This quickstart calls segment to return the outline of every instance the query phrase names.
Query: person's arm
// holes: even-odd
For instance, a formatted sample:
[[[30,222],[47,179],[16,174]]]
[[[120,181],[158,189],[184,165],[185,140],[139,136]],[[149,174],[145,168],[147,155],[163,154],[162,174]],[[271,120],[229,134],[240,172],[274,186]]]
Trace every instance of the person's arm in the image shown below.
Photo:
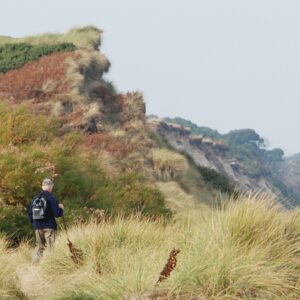
[[[32,202],[28,207],[27,211],[29,219],[30,219],[31,223],[33,223],[32,208]]]
[[[59,206],[57,201],[54,196],[50,195],[52,196],[49,196],[48,202],[49,202],[51,210],[54,216],[54,217],[59,218],[57,217],[62,217],[64,212],[64,210],[60,207]]]

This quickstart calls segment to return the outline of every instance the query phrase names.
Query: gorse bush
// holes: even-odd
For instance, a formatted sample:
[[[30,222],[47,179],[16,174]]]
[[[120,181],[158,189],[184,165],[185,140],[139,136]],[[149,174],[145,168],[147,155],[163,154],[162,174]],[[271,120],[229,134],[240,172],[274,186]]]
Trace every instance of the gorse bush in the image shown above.
[[[4,201],[8,204],[25,206],[39,189],[43,178],[48,177],[53,177],[56,167],[48,157],[47,153],[43,147],[36,145],[18,148],[10,147],[2,151],[0,155],[0,171],[1,175],[0,180],[0,194]]]
[[[26,105],[20,105],[15,108],[9,108],[8,103],[0,103],[0,117],[1,121],[0,134],[0,145],[4,146],[11,145],[15,146],[20,145],[36,142],[41,143],[41,144],[50,142],[59,127],[60,123],[56,120],[51,117],[47,118],[42,115],[34,114],[30,111]]]
[[[29,62],[37,60],[43,56],[58,52],[74,51],[76,48],[74,44],[70,43],[62,43],[54,45],[47,45],[43,44],[37,45],[32,45],[28,43],[18,43],[14,44],[10,44],[0,45],[0,73],[4,73],[14,69],[17,69]]]

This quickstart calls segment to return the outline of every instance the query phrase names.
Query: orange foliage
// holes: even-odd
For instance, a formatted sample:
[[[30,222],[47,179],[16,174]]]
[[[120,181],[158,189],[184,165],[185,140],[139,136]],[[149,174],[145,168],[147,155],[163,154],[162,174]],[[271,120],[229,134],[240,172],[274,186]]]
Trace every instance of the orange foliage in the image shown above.
[[[66,77],[67,64],[65,62],[67,58],[76,56],[75,52],[65,52],[63,53],[57,53],[43,57],[37,61],[28,63],[19,69],[10,71],[6,73],[0,74],[0,98],[11,100],[16,103],[20,102],[27,99],[46,99],[55,95],[65,94],[68,90],[68,84]],[[44,84],[51,80],[54,81],[56,84],[54,91],[43,92],[42,88]]]

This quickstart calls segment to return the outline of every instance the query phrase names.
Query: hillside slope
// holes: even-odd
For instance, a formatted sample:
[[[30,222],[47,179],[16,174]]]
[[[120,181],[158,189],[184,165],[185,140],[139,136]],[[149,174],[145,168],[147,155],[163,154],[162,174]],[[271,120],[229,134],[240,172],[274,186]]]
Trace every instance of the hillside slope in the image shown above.
[[[110,63],[106,57],[99,49],[101,42],[101,30],[93,27],[71,29],[67,34],[47,34],[39,36],[14,39],[0,36],[0,113],[2,124],[0,131],[0,177],[0,211],[3,218],[0,223],[0,231],[13,235],[15,242],[26,235],[31,231],[24,210],[32,197],[38,190],[43,177],[53,177],[56,183],[55,193],[66,205],[69,222],[87,219],[102,210],[108,215],[139,213],[152,217],[169,216],[185,207],[200,203],[212,206],[220,201],[220,189],[224,197],[233,190],[228,180],[217,172],[213,173],[213,180],[209,183],[192,160],[171,147],[146,121],[146,108],[142,94],[138,92],[118,93],[111,82],[105,81],[104,74],[109,71]],[[183,196],[174,200],[174,194]],[[18,230],[18,224],[22,224],[22,230]]]
[[[0,36],[0,113],[2,124],[0,131],[0,209],[3,219],[0,223],[0,231],[11,234],[15,242],[30,233],[24,209],[38,188],[43,177],[53,177],[56,183],[56,195],[67,204],[69,222],[87,219],[102,210],[109,216],[138,213],[154,217],[164,216],[169,217],[195,205],[214,207],[237,191],[262,190],[272,195],[283,197],[298,193],[297,168],[291,169],[292,160],[288,166],[283,159],[283,154],[278,148],[268,152],[262,148],[262,139],[252,130],[238,131],[222,136],[216,131],[180,120],[146,119],[146,107],[141,92],[118,93],[115,89],[113,83],[106,80],[104,75],[109,71],[110,62],[101,51],[101,30],[93,27],[74,28],[65,34],[46,34],[39,36],[14,39]],[[276,176],[280,168],[283,177]],[[23,230],[17,230],[21,222]]]

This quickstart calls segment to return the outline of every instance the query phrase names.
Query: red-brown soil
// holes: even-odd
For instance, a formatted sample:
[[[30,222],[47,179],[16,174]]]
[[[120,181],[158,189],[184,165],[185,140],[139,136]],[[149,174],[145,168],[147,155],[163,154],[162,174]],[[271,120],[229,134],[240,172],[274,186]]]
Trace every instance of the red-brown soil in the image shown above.
[[[57,95],[65,94],[68,90],[68,83],[66,77],[66,71],[68,66],[66,63],[66,59],[70,57],[74,58],[76,54],[73,52],[65,52],[63,53],[57,53],[42,57],[42,58],[36,61],[28,63],[19,69],[10,71],[0,75],[0,99],[2,100],[6,99],[16,103],[18,103],[24,100],[35,99],[39,101],[44,100]],[[46,91],[42,89],[43,85],[50,81],[52,81],[53,88]]]

